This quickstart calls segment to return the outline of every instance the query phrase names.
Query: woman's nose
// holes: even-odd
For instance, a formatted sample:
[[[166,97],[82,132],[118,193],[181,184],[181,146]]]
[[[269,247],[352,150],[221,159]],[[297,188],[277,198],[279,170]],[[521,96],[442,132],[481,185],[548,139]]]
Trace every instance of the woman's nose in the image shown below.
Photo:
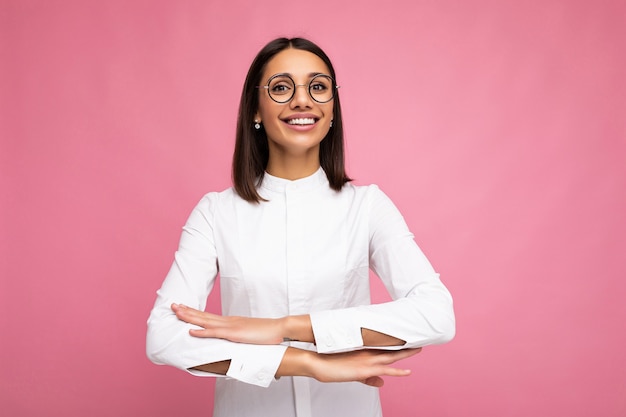
[[[307,85],[297,85],[296,83],[295,88],[294,96],[291,101],[292,106],[299,107],[310,107],[312,100],[309,94]]]

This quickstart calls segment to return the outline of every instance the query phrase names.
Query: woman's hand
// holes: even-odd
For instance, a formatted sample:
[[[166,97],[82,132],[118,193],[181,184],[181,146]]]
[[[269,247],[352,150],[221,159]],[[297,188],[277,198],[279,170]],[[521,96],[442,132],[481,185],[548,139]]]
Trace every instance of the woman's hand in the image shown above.
[[[321,354],[292,348],[288,348],[277,372],[277,376],[297,375],[310,376],[322,382],[342,382],[355,381],[376,387],[381,387],[384,383],[382,376],[410,376],[410,370],[391,366],[396,362],[414,355],[420,352],[422,348],[395,351],[373,350],[362,350],[331,354]]]
[[[193,329],[189,331],[191,336],[203,338],[218,338],[240,343],[261,344],[279,344],[283,342],[285,321],[282,319],[275,319],[255,318],[232,316],[223,316],[201,311],[179,304],[172,304],[171,308],[179,319],[187,323],[202,327],[202,329]]]

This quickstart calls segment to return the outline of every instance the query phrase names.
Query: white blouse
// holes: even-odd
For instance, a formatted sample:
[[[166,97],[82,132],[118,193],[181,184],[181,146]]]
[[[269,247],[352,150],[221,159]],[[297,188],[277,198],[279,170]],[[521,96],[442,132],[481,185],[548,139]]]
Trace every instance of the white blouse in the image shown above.
[[[231,360],[227,376],[217,380],[214,417],[239,416],[305,417],[312,416],[381,416],[378,390],[360,383],[323,383],[304,377],[273,378],[288,345],[329,353],[365,348],[361,335],[363,327],[407,341],[406,345],[386,349],[399,349],[447,342],[455,335],[455,321],[451,296],[414,240],[399,212],[387,196],[376,186],[355,186],[347,183],[339,193],[331,189],[324,171],[320,170],[307,178],[291,181],[265,174],[258,193],[269,201],[256,204],[245,202],[231,189],[206,195],[193,210],[184,228],[172,267],[157,294],[157,300],[148,320],[147,355],[156,364],[167,364],[185,370],[198,365],[226,360]],[[170,307],[173,302],[203,310],[219,271],[223,315],[275,318],[291,315],[310,314],[316,345],[294,342],[277,345],[257,345],[237,343],[219,339],[195,338],[188,334],[191,325],[177,319]],[[370,306],[369,267],[381,278],[394,301]],[[218,376],[200,371],[189,371],[196,375]]]

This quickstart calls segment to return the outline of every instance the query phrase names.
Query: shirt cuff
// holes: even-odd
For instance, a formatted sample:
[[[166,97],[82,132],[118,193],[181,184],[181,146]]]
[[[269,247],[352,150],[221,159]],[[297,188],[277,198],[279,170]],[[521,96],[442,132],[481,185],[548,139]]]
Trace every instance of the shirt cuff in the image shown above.
[[[363,346],[363,341],[360,327],[358,326],[354,316],[354,309],[344,309],[342,310],[331,310],[311,313],[310,318],[318,353],[333,353],[352,350]]]
[[[225,375],[243,382],[263,387],[268,387],[274,379],[276,373],[288,346],[280,345],[252,345],[243,344],[234,346],[234,350],[229,368]]]

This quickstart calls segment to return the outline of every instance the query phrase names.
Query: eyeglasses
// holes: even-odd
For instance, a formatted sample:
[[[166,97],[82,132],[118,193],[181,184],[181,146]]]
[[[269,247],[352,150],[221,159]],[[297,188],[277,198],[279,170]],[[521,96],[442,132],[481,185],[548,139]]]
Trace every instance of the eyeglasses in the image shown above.
[[[289,74],[279,73],[271,77],[266,85],[262,86],[257,86],[257,88],[263,88],[267,90],[270,98],[274,101],[281,104],[289,102],[294,96],[297,87],[306,87],[310,96],[315,102],[322,103],[326,103],[330,101],[334,98],[336,89],[340,88],[335,83],[332,77],[324,74],[317,74],[310,80],[308,84],[296,84]]]

